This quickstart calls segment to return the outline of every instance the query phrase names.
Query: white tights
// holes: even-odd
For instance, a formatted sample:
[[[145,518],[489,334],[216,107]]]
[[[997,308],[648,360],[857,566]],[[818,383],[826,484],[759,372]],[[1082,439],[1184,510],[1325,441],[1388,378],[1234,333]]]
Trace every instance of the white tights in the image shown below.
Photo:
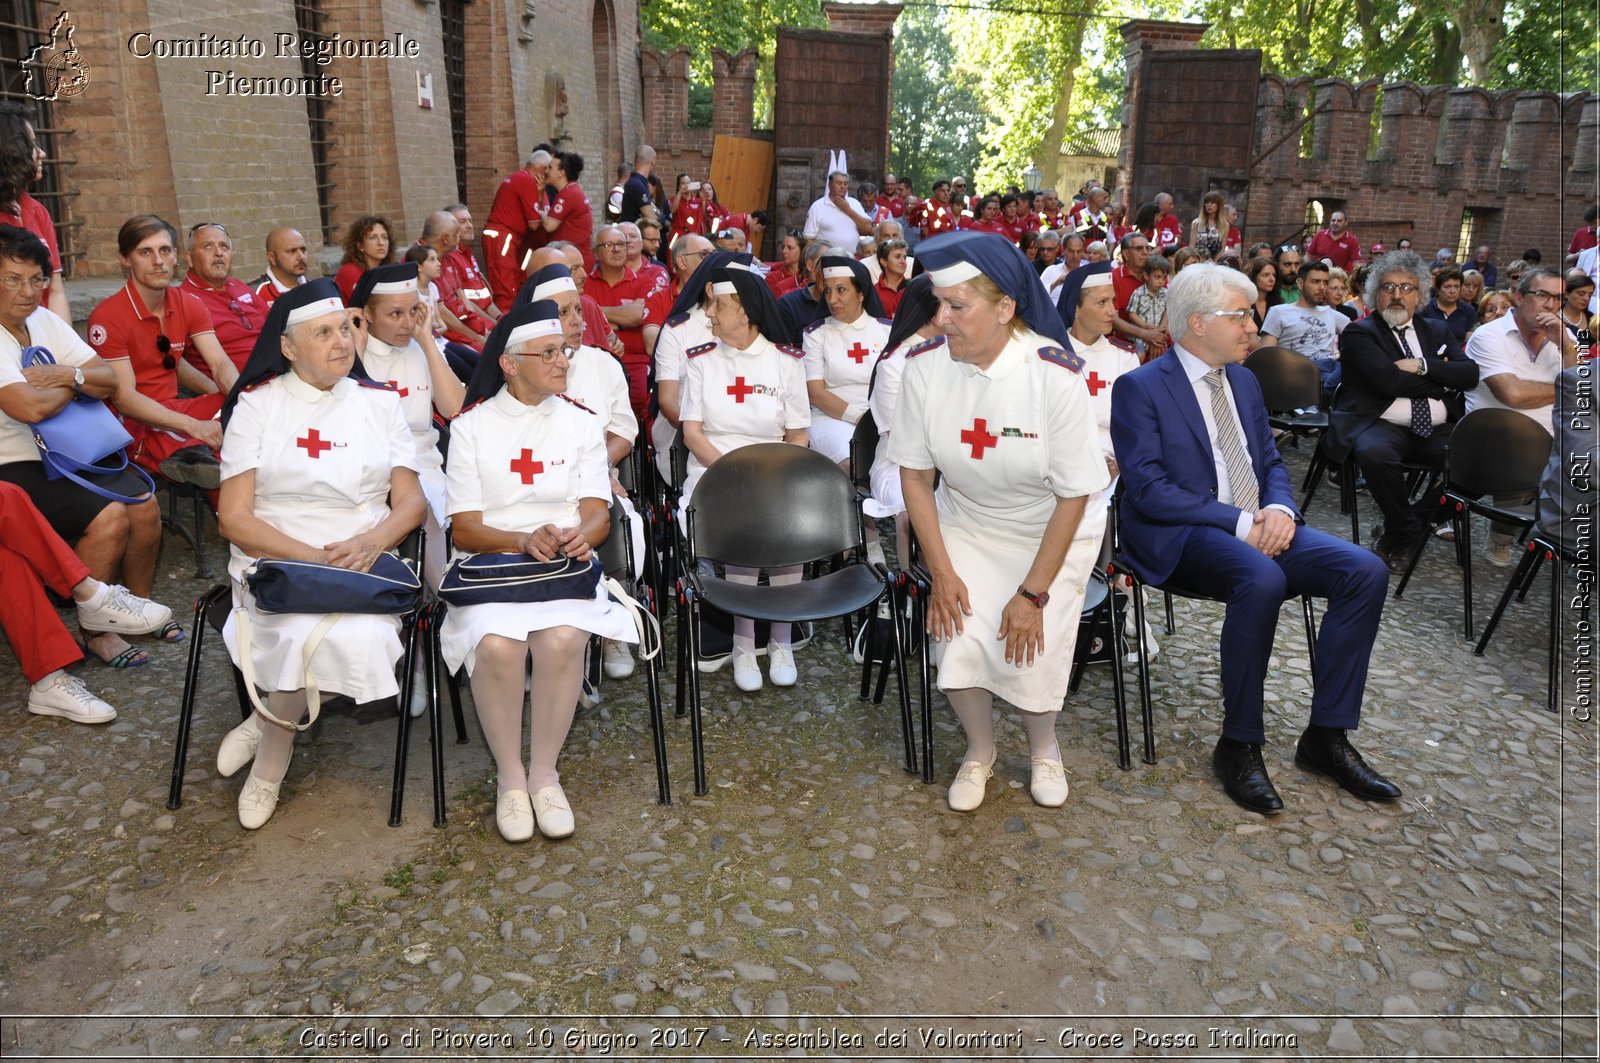
[[[496,765],[500,794],[516,790],[533,791],[560,784],[556,763],[573,721],[582,682],[586,632],[565,626],[530,633],[524,641],[488,634],[477,645],[470,681],[478,718]],[[531,652],[533,669],[527,765],[523,765],[521,736],[523,720],[525,666]]]
[[[973,687],[946,691],[946,696],[963,728],[967,741],[967,750],[963,760],[988,764],[995,760],[993,695],[983,688]],[[1060,760],[1055,728],[1059,710],[1041,713],[1021,712],[1020,716],[1028,738],[1031,757]]]

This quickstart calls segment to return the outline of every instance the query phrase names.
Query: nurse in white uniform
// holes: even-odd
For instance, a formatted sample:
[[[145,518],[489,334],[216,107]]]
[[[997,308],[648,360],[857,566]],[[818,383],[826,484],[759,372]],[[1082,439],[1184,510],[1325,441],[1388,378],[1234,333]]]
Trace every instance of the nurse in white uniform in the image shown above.
[[[766,283],[748,269],[728,264],[712,274],[712,299],[709,316],[716,342],[689,349],[680,427],[690,454],[682,498],[685,509],[704,470],[724,454],[741,446],[780,441],[806,446],[811,418],[800,349],[773,342],[772,337],[783,335],[782,321]],[[735,617],[732,656],[735,683],[742,691],[760,690],[762,680],[755,652],[753,620]],[[776,686],[793,686],[797,677],[791,646],[791,624],[773,623],[768,648],[768,676]],[[768,570],[769,584],[782,586],[800,582],[800,565]],[[727,566],[726,579],[754,585],[760,575],[756,569]],[[705,513],[696,519],[714,522],[716,513]]]
[[[261,557],[313,561],[364,571],[422,522],[426,506],[418,480],[416,447],[393,389],[349,377],[356,353],[345,309],[331,280],[321,277],[276,299],[252,354],[222,412],[224,432],[218,518],[220,532],[229,542],[235,608],[222,632],[231,657],[266,695],[267,720],[258,712],[226,736],[218,755],[218,770],[225,776],[254,761],[238,802],[239,822],[248,829],[260,828],[272,815],[293,752],[294,726],[308,712],[308,677],[321,693],[343,693],[359,703],[394,697],[399,691],[394,670],[403,653],[397,616],[344,614],[325,632],[306,666],[303,649],[324,615],[260,613],[244,581],[244,572]]]
[[[416,262],[406,262],[376,267],[363,272],[352,293],[349,306],[360,311],[361,328],[357,335],[358,354],[368,377],[395,389],[417,449],[417,468],[429,509],[425,528],[424,574],[431,586],[437,587],[443,564],[445,541],[443,529],[447,524],[443,459],[438,446],[440,434],[434,420],[436,413],[447,422],[461,410],[465,390],[435,343],[428,325],[427,307],[416,292]]]
[[[1079,358],[1064,348],[1065,331],[1027,259],[1005,238],[989,233],[953,233],[918,245],[940,305],[934,321],[946,334],[946,343],[910,358],[901,381],[889,457],[901,466],[905,500],[932,582],[927,621],[930,634],[939,641],[938,680],[963,727],[968,745],[948,798],[952,810],[969,811],[981,805],[996,756],[993,733],[993,698],[997,695],[1020,711],[1031,749],[1031,797],[1043,807],[1063,805],[1068,791],[1054,726],[1066,692],[1084,588],[1098,548],[1098,535],[1079,535],[1087,500],[1109,482]],[[936,497],[935,474],[943,474]]]
[[[608,471],[613,497],[628,517],[632,542],[635,580],[642,575],[645,549],[644,523],[615,472],[631,456],[639,427],[630,401],[626,374],[620,361],[608,351],[582,343],[583,324],[580,299],[569,268],[554,263],[537,271],[530,279],[530,301],[546,299],[557,303],[565,341],[570,351],[565,395],[591,410],[603,420]],[[626,643],[603,640],[602,648],[604,673],[612,678],[624,678],[632,674],[636,665]]]
[[[524,553],[539,560],[588,559],[608,535],[610,486],[603,423],[597,414],[563,394],[568,384],[570,354],[555,302],[542,300],[513,306],[492,329],[468,390],[469,407],[454,421],[447,472],[454,547],[458,553]],[[583,675],[584,646],[590,634],[621,641],[638,641],[631,618],[600,586],[593,599],[451,607],[440,629],[441,651],[449,669],[467,668],[479,717],[498,774],[497,825],[506,841],[525,841],[537,830],[548,838],[567,837],[576,827],[555,765],[576,711]],[[524,675],[532,656],[531,716],[525,764],[523,759]]]
[[[823,292],[829,315],[806,326],[802,333],[807,390],[812,408],[810,446],[847,468],[851,440],[858,421],[868,408],[868,390],[872,372],[889,336],[890,322],[883,317],[882,304],[863,263],[839,256],[824,256],[821,261]]]
[[[652,424],[652,443],[655,449],[657,468],[664,482],[671,482],[671,449],[677,438],[681,418],[682,384],[686,370],[688,350],[714,341],[706,311],[710,301],[708,289],[712,272],[733,261],[749,266],[752,256],[711,249],[711,243],[702,236],[690,234],[681,238],[673,248],[674,262],[680,254],[698,256],[698,263],[685,281],[657,334],[652,355],[658,413]]]

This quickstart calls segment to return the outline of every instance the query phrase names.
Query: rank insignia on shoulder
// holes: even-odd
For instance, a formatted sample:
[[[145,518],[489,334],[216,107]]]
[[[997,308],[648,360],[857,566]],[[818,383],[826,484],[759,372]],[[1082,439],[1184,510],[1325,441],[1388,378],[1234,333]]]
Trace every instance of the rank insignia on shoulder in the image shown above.
[[[668,326],[676,326],[687,322],[690,318],[690,313],[686,311],[668,317],[664,323]]]
[[[1041,359],[1064,367],[1076,372],[1081,372],[1085,362],[1081,355],[1053,346],[1046,346],[1038,349],[1038,354]]]
[[[892,318],[878,317],[874,319],[885,326],[892,326],[893,322]]]
[[[560,397],[574,406],[588,414],[594,415],[594,411],[580,402],[564,394],[559,394]]]
[[[820,318],[804,326],[802,330],[802,335],[809,335],[826,323],[827,318]]]
[[[685,353],[687,358],[693,358],[704,354],[716,348],[717,343],[712,341],[689,348]]]
[[[470,411],[475,409],[487,402],[488,398],[481,398],[466,406],[459,410],[456,416],[458,419],[466,414]]]
[[[398,394],[398,387],[385,382],[380,382],[365,378],[356,378],[356,382],[363,387],[394,392]]]
[[[241,393],[249,393],[271,383],[278,378],[273,376],[267,376],[241,389]]]
[[[944,342],[944,337],[941,336],[928,339],[907,350],[905,354],[905,358],[909,359],[933,349]]]
[[[799,359],[804,357],[804,352],[801,348],[792,346],[785,344],[774,344],[777,350],[792,357]]]

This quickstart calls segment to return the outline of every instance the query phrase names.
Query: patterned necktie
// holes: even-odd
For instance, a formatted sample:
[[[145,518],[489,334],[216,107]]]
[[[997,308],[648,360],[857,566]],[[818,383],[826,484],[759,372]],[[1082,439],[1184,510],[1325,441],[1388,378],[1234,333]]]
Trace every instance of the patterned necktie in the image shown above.
[[[1411,398],[1411,417],[1410,428],[1420,438],[1428,438],[1435,431],[1428,400],[1421,398]],[[1407,340],[1408,326],[1400,326],[1394,330],[1402,351],[1408,357],[1412,356]]]
[[[1232,504],[1242,510],[1253,513],[1259,508],[1259,490],[1254,470],[1239,427],[1223,388],[1223,372],[1220,367],[1208,372],[1204,379],[1211,391],[1211,407],[1217,431],[1217,442],[1222,453],[1232,496]]]

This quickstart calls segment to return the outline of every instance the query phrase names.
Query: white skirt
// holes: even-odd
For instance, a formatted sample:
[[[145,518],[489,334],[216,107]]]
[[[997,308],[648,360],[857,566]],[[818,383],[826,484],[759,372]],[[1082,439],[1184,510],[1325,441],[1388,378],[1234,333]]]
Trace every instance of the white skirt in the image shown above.
[[[330,628],[314,652],[309,670],[322,694],[342,693],[359,704],[394,697],[400,692],[395,670],[405,650],[399,637],[400,620],[397,616],[368,614],[343,614]],[[249,611],[253,671],[257,686],[264,691],[294,691],[306,687],[306,670],[303,663],[303,646],[311,631],[326,617],[322,614],[281,614],[260,612],[247,588],[235,583],[232,589],[236,608],[224,625],[223,638],[235,666],[241,661],[237,624],[239,610]]]
[[[474,665],[477,646],[486,635],[496,635],[519,641],[524,640],[532,633],[556,627],[569,626],[615,641],[637,643],[639,637],[630,613],[610,599],[602,584],[593,600],[567,600],[533,603],[497,603],[449,608],[440,629],[440,647],[445,662],[452,673],[464,665],[470,677]]]
[[[845,461],[849,458],[850,445],[856,426],[849,422],[831,417],[812,406],[809,436],[810,448],[823,454],[836,463]]]
[[[1049,591],[1050,599],[1044,611],[1044,649],[1031,666],[1019,667],[1005,660],[1005,641],[997,638],[1002,612],[1026,577],[1037,551],[1037,541],[997,535],[992,530],[977,534],[953,522],[941,512],[941,533],[955,571],[966,587],[973,615],[963,619],[963,632],[950,641],[931,644],[939,689],[983,688],[1025,712],[1041,713],[1059,711],[1067,691],[1086,583],[1097,557],[1100,536],[1074,539]]]

